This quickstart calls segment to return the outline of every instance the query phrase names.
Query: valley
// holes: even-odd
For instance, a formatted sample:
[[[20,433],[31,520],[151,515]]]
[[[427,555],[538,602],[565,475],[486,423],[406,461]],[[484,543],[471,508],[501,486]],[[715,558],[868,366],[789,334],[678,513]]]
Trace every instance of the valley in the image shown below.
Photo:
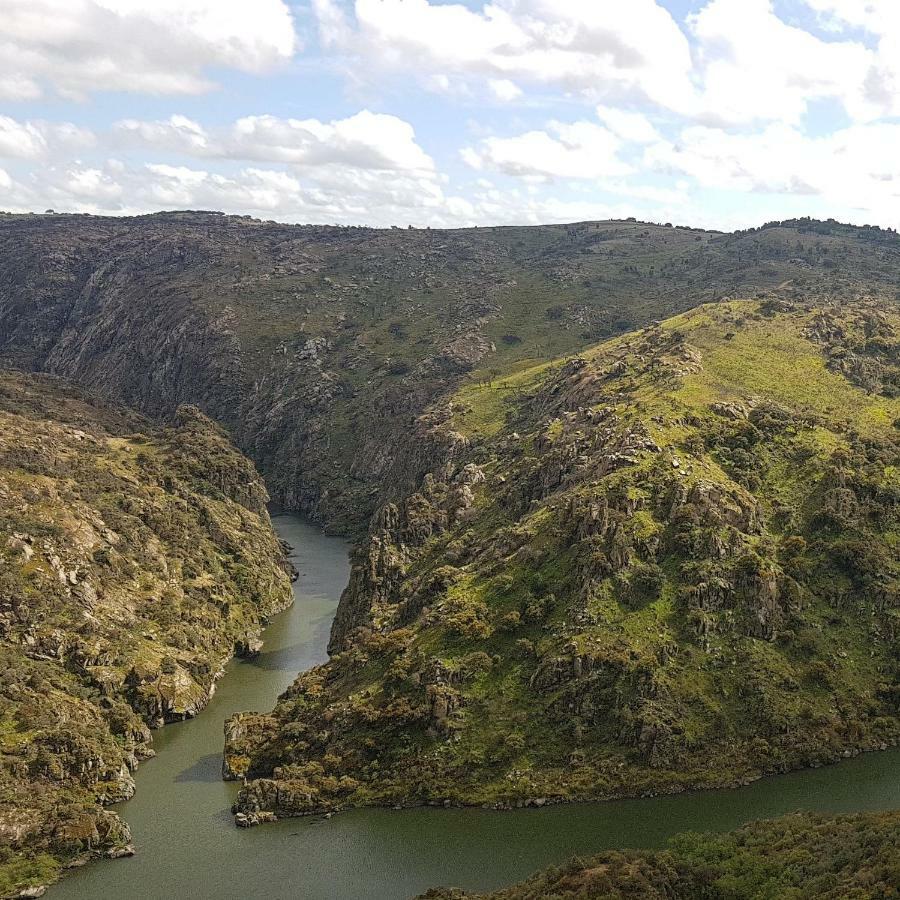
[[[6,894],[53,880],[64,863],[131,853],[132,833],[110,806],[133,793],[136,762],[150,754],[150,728],[195,716],[207,703],[230,656],[257,657],[264,625],[290,603],[290,568],[266,513],[267,500],[353,542],[351,565],[327,641],[322,630],[261,693],[215,708],[221,719],[202,726],[204,784],[220,761],[210,735],[225,721],[224,777],[203,799],[216,825],[200,842],[283,849],[286,838],[346,828],[360,842],[436,815],[453,830],[506,829],[514,851],[519,829],[548,831],[492,874],[463,853],[449,870],[427,864],[409,892],[444,883],[481,891],[501,886],[572,853],[660,845],[680,828],[720,830],[799,808],[838,813],[897,807],[878,772],[891,771],[900,735],[900,480],[900,240],[894,232],[802,219],[729,234],[628,221],[442,231],[291,226],[197,211],[125,218],[0,215],[0,345],[4,512],[4,831]],[[631,832],[595,839],[608,803],[634,804]],[[558,804],[578,801],[585,828],[560,841],[549,838]],[[95,877],[102,897],[107,871],[133,862],[97,864],[63,882],[60,895]],[[176,794],[193,767],[173,754],[162,783]],[[831,792],[851,770],[863,773],[848,804]],[[819,786],[804,802],[788,805],[788,779]],[[663,834],[649,826],[663,809],[681,826]],[[273,864],[271,890],[298,873]],[[641,856],[650,868],[677,860]]]
[[[235,828],[230,809],[240,785],[221,780],[222,721],[232,712],[271,705],[297,673],[326,659],[329,626],[349,574],[348,544],[284,513],[272,516],[278,534],[294,548],[289,558],[300,574],[294,585],[295,603],[274,618],[263,634],[265,648],[258,657],[231,662],[208,708],[197,718],[167,726],[153,735],[157,755],[136,770],[136,796],[117,808],[129,823],[136,854],[124,860],[104,859],[70,872],[46,894],[53,900],[114,900],[126,894],[142,900],[166,896],[174,882],[182,893],[201,900],[242,900],[250,890],[268,896],[299,895],[308,900],[326,900],[333,897],[390,900],[412,897],[435,885],[461,885],[473,891],[499,889],[531,874],[537,867],[563,865],[572,855],[590,856],[605,848],[661,848],[672,835],[696,829],[726,831],[754,819],[774,817],[802,809],[831,814],[896,809],[900,804],[900,750],[867,754],[830,766],[760,780],[738,790],[706,791],[594,804],[570,804],[498,813],[492,810],[427,808],[350,810],[330,818],[285,819],[258,829]]]

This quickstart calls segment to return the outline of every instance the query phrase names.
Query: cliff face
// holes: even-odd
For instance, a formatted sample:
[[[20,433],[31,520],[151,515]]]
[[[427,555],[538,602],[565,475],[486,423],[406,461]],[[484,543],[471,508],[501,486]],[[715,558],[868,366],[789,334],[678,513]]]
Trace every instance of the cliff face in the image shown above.
[[[439,802],[507,805],[725,785],[898,742],[900,572],[896,550],[900,511],[900,319],[894,301],[816,302],[786,296],[714,303],[568,358],[462,389],[423,429],[442,434],[445,453],[414,493],[382,507],[360,552],[332,634],[332,662],[301,675],[270,715],[237,715],[229,725],[226,755],[232,776],[249,776],[237,806],[244,821],[358,804]]]
[[[131,773],[140,759],[151,753],[149,728],[194,715],[204,706],[225,663],[233,654],[253,651],[266,618],[289,604],[291,595],[281,549],[265,511],[266,491],[252,464],[230,445],[222,430],[193,407],[180,407],[169,425],[153,425],[135,413],[100,402],[54,377],[0,373],[0,895],[6,896],[24,886],[54,879],[61,863],[91,855],[128,853],[129,829],[106,805],[129,797],[135,788]]]
[[[408,453],[407,437],[420,416],[469,377],[487,378],[563,354],[727,293],[749,296],[791,280],[808,292],[892,289],[898,242],[886,233],[804,221],[735,235],[622,222],[524,228],[465,229],[447,232],[287,226],[203,213],[172,213],[124,220],[77,216],[0,216],[0,364],[55,373],[154,416],[170,414],[180,403],[193,403],[228,428],[234,440],[259,465],[274,499],[342,531],[361,531],[379,504],[409,494],[430,467],[430,459]]]
[[[803,220],[731,235],[626,222],[435,232],[285,226],[211,214],[182,213],[127,219],[57,216],[0,216],[0,363],[61,374],[159,418],[187,401],[218,421],[258,464],[277,500],[341,530],[360,533],[374,513],[332,633],[333,662],[301,677],[272,715],[243,715],[230,722],[226,771],[251,778],[239,804],[246,821],[350,804],[438,801],[508,804],[727,783],[894,742],[897,737],[896,437],[898,237],[892,233]]]

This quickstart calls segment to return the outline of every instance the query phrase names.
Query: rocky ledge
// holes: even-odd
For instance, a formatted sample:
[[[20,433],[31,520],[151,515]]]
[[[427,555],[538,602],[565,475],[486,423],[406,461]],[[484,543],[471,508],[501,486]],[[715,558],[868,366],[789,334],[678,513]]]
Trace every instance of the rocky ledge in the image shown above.
[[[100,402],[56,378],[0,373],[0,896],[34,896],[66,866],[79,865],[95,855],[120,856],[133,853],[128,826],[107,806],[133,795],[133,769],[152,752],[150,728],[195,715],[208,701],[226,661],[236,653],[255,653],[265,621],[291,601],[289,571],[266,511],[266,492],[251,463],[232,447],[222,431],[194,408],[181,407],[169,425],[154,425],[130,411]]]

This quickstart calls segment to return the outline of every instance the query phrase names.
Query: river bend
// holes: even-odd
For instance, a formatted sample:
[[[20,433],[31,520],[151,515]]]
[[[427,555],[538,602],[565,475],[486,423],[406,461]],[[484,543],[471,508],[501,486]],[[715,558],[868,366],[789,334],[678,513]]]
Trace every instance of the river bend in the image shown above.
[[[839,812],[900,808],[900,751],[867,754],[835,766],[769,778],[737,790],[693,793],[645,799],[498,812],[473,809],[356,810],[327,819],[288,820],[254,829],[235,829],[229,810],[238,786],[220,780],[224,719],[237,710],[268,710],[298,672],[325,660],[330,624],[349,573],[349,545],[287,514],[272,519],[280,535],[294,548],[292,559],[299,572],[293,607],[276,617],[265,632],[265,651],[254,661],[232,661],[209,706],[198,718],[166,727],[154,735],[155,758],[142,764],[137,773],[137,795],[119,809],[132,828],[137,856],[119,861],[104,860],[76,871],[48,891],[48,900],[248,900],[401,900],[438,884],[486,890],[518,880],[546,865],[609,848],[661,846],[671,834],[686,830],[727,830],[750,820],[802,809]]]

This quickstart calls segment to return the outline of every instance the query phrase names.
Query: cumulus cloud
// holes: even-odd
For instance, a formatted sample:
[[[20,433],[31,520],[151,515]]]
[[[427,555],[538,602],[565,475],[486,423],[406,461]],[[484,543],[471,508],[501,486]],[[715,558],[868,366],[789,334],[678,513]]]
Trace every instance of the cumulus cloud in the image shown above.
[[[676,143],[661,142],[647,150],[646,163],[652,167],[688,176],[701,186],[751,193],[798,195],[808,198],[823,198],[840,210],[868,210],[882,222],[897,221],[896,211],[900,206],[900,161],[895,152],[900,136],[900,124],[856,124],[821,137],[810,137],[794,126],[774,124],[759,132],[734,133],[721,129],[698,126],[683,129]]]
[[[166,120],[146,121],[135,119],[121,120],[114,125],[114,133],[128,141],[170,151],[192,155],[202,155],[213,154],[215,150],[204,127],[196,121],[179,114],[174,114]]]
[[[99,166],[75,165],[46,166],[24,179],[11,180],[4,195],[3,207],[21,211],[50,208],[80,212],[123,214],[175,208],[208,208],[288,221],[386,225],[401,223],[440,225],[459,224],[458,216],[470,210],[465,200],[446,195],[438,179],[425,173],[395,173],[390,179],[375,171],[329,168],[320,173],[304,175],[282,170],[253,166],[227,171],[158,163],[128,165],[112,161]]]
[[[728,125],[774,121],[798,123],[816,100],[837,100],[856,121],[900,114],[900,5],[894,0],[802,0],[834,31],[828,40],[779,18],[772,0],[708,0],[680,26],[659,0],[495,0],[476,6],[421,0],[313,0],[321,41],[330,51],[346,55],[348,72],[365,71],[367,81],[377,72],[410,72],[432,87],[480,79],[494,97],[508,102],[519,99],[532,86],[611,104],[643,102],[694,121]],[[862,42],[858,29],[865,29],[878,38],[877,50]]]
[[[232,121],[211,123],[187,100],[180,106],[192,115],[148,112],[136,102],[129,118],[103,125],[103,100],[89,108],[92,129],[40,117],[31,104],[111,90],[184,95],[208,91],[222,68],[264,74],[299,55],[289,0],[0,0],[0,100],[27,102],[28,115],[0,114],[0,184],[4,206],[123,213],[175,207],[208,207],[292,221],[437,225],[555,221],[626,215],[728,227],[807,212],[900,226],[900,166],[894,160],[900,117],[900,0],[699,0],[677,21],[667,0],[308,0],[320,54],[301,65],[315,65],[318,78],[346,77],[363,110],[353,116],[312,118],[302,107],[309,80],[292,97],[262,93]],[[411,122],[389,113],[397,84],[428,90],[437,115],[457,116],[420,142]]]
[[[48,156],[54,153],[78,151],[91,147],[96,142],[91,130],[79,127],[71,123],[51,123],[43,121],[18,121],[8,116],[0,116],[0,158],[35,159]]]
[[[45,153],[47,147],[45,138],[35,126],[30,123],[21,123],[7,116],[0,116],[0,157],[9,157],[26,159],[39,157]]]
[[[516,99],[523,95],[523,91],[514,82],[508,79],[489,79],[488,84],[489,88],[493,96],[498,100],[508,102]]]
[[[207,130],[201,124],[182,115],[174,115],[163,121],[122,120],[113,127],[118,137],[137,144],[190,156],[275,162],[305,167],[347,167],[367,170],[432,171],[435,163],[417,143],[412,125],[398,117],[364,110],[347,118],[326,122],[315,119],[298,120],[267,115],[242,117],[226,128]]]
[[[206,73],[210,67],[226,67],[253,73],[263,72],[292,57],[297,45],[290,9],[284,0],[256,0],[252,4],[239,0],[0,0],[0,52],[7,74],[0,75],[0,100],[32,100],[50,89],[69,99],[80,99],[92,92],[104,90],[136,91],[154,94],[192,94],[204,92],[214,86]]]
[[[236,122],[229,140],[229,154],[242,157],[275,160],[302,165],[344,165],[367,169],[400,170],[433,169],[432,161],[416,142],[413,128],[408,122],[391,115],[377,114],[364,110],[351,117],[328,123],[314,119],[300,120],[261,116],[246,117]]]
[[[634,164],[625,156],[637,146],[660,143],[663,139],[648,117],[639,112],[599,104],[594,111],[600,121],[580,120],[570,123],[549,121],[543,130],[536,129],[510,137],[488,136],[474,146],[462,149],[462,158],[471,167],[480,170],[491,170],[528,179],[607,179],[630,174],[635,171]]]
[[[482,140],[476,148],[466,148],[462,151],[464,161],[475,169],[492,169],[508,175],[547,178],[579,178],[590,179],[627,174],[631,168],[617,156],[622,142],[609,130],[592,122],[581,121],[570,124],[550,121],[546,131],[534,130],[510,138],[490,137]]]
[[[812,101],[827,98],[839,99],[853,114],[863,114],[863,85],[872,60],[872,52],[857,41],[825,41],[802,29],[786,24],[775,14],[771,0],[711,0],[688,22],[696,40],[703,86],[696,114],[732,124],[761,120],[799,121]]]
[[[607,0],[603,4],[576,0],[497,0],[478,9],[423,0],[357,0],[351,10],[338,0],[315,0],[313,7],[318,18],[321,40],[327,47],[366,60],[366,64],[388,70],[415,71],[422,75],[438,73],[488,78],[490,83],[510,81],[551,86],[573,92],[606,97],[642,97],[676,109],[688,105],[692,91],[690,80],[691,61],[688,41],[668,11],[654,0]]]
[[[805,0],[822,18],[826,25],[839,32],[847,27],[863,29],[876,38],[877,44],[862,85],[862,114],[871,118],[900,115],[900,5],[890,0]]]
[[[4,187],[3,206],[20,210],[50,208],[89,212],[120,213],[182,207],[214,208],[294,221],[387,224],[458,224],[461,216],[471,222],[472,208],[466,199],[446,194],[445,183],[430,156],[418,145],[412,125],[397,117],[363,110],[355,115],[331,121],[287,119],[270,116],[247,116],[223,126],[210,127],[179,113],[162,120],[127,119],[96,135],[72,125],[0,118],[0,158],[11,158],[20,169]],[[78,161],[79,150],[93,143],[105,160]],[[118,151],[127,159],[144,156],[143,162],[123,162]]]
[[[648,117],[642,113],[601,105],[596,108],[596,112],[601,121],[615,134],[623,140],[642,144],[651,143],[660,139],[660,135]]]

